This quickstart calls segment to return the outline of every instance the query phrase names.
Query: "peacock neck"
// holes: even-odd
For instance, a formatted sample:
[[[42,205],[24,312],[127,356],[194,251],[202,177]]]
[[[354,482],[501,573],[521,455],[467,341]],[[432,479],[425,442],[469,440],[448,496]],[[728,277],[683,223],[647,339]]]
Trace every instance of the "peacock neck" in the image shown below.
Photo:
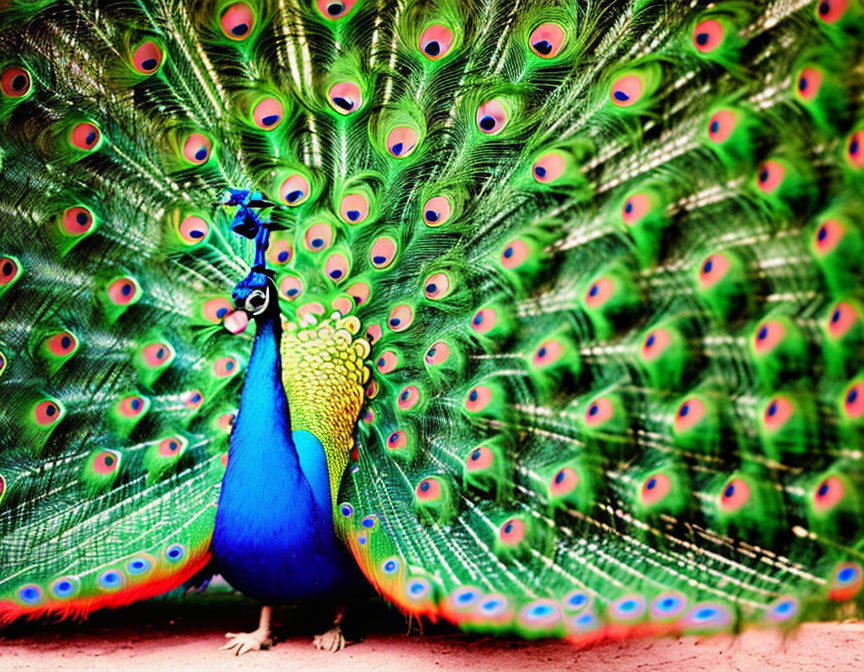
[[[324,452],[319,442],[310,439],[307,432],[293,433],[289,405],[284,386],[280,349],[282,331],[278,310],[269,312],[256,320],[257,328],[252,352],[248,366],[240,406],[231,437],[228,464],[222,490],[234,483],[242,483],[243,496],[254,498],[258,492],[265,497],[277,488],[292,501],[305,500],[327,511],[331,507]]]

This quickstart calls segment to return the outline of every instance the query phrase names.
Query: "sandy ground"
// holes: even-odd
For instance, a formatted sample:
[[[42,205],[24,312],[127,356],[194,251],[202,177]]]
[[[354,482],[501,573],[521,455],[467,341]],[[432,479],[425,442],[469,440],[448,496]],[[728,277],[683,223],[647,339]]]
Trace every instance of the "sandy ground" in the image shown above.
[[[255,652],[237,658],[219,650],[227,630],[252,629],[257,623],[257,605],[228,594],[214,596],[205,594],[179,601],[162,601],[95,615],[87,623],[20,624],[0,633],[0,672],[53,672],[74,671],[111,672],[187,672],[283,670],[289,672],[316,670],[387,671],[469,670],[473,672],[540,669],[588,672],[612,671],[761,672],[771,670],[802,672],[864,672],[864,623],[805,625],[796,637],[785,642],[774,632],[748,632],[737,638],[643,640],[608,644],[581,651],[562,641],[525,642],[461,635],[443,627],[408,636],[402,618],[379,604],[355,611],[354,624],[347,624],[348,635],[360,625],[373,634],[335,655],[314,650],[310,635],[327,629],[328,614],[284,609],[276,621],[277,646],[267,652]]]

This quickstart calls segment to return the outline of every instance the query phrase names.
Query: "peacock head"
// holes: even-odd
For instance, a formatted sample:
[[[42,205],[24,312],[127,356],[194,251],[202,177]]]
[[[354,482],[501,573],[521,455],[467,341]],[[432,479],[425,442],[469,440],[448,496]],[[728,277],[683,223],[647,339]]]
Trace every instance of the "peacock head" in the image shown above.
[[[272,316],[273,312],[278,312],[279,307],[273,271],[260,266],[254,266],[246,277],[236,284],[232,293],[232,298],[236,311],[233,315],[241,312],[245,313],[247,323],[249,318],[258,320]],[[242,324],[241,332],[245,327],[244,320],[235,318],[238,327]]]

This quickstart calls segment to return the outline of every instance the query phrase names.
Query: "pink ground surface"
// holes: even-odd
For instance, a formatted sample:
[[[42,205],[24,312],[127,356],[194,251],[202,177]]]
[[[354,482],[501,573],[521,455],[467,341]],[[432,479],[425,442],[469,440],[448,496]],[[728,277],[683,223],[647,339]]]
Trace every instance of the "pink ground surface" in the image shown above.
[[[378,608],[360,613],[360,623],[373,634],[335,655],[314,650],[310,634],[326,628],[326,618],[295,610],[279,617],[276,630],[280,640],[275,648],[237,658],[219,650],[226,630],[251,629],[256,622],[256,605],[224,595],[216,600],[210,598],[142,605],[121,611],[101,613],[84,624],[23,624],[0,633],[0,671],[58,672],[65,671],[121,672],[186,672],[283,670],[287,672],[314,670],[386,671],[468,670],[472,672],[544,669],[586,672],[614,671],[759,672],[766,670],[795,671],[864,672],[864,623],[804,625],[795,637],[785,641],[775,632],[748,632],[738,637],[662,639],[612,643],[581,651],[564,642],[527,642],[468,636],[439,627],[423,635],[406,636],[401,619]]]

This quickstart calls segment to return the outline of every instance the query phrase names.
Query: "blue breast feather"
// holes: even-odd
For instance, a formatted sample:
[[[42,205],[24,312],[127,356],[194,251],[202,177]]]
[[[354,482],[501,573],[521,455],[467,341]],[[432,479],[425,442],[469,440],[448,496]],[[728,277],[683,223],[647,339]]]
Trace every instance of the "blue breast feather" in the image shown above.
[[[223,480],[213,540],[213,549],[219,570],[230,584],[248,596],[269,603],[294,603],[328,597],[339,598],[364,582],[354,562],[334,534],[330,489],[325,453],[319,440],[307,431],[290,432],[290,415],[282,381],[278,346],[280,335],[276,320],[262,320],[259,324],[235,426],[232,432],[227,469]]]

